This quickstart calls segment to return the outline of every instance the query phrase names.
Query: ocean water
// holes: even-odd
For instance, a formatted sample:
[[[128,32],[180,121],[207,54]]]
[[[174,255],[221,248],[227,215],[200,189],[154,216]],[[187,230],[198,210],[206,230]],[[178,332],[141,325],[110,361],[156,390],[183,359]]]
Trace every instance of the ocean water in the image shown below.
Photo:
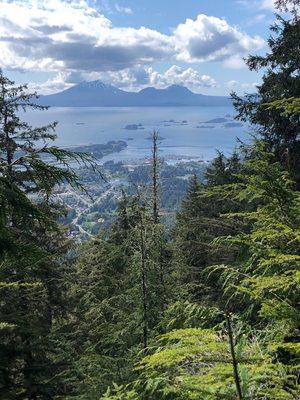
[[[167,160],[180,160],[191,159],[207,161],[212,159],[216,154],[217,149],[223,151],[225,155],[230,155],[237,143],[237,139],[247,142],[249,138],[247,126],[231,127],[225,127],[224,123],[206,123],[212,119],[226,117],[229,123],[234,115],[234,109],[230,107],[157,107],[103,108],[57,108],[53,107],[45,111],[27,111],[22,117],[34,126],[44,125],[50,122],[58,121],[58,126],[56,132],[58,136],[57,144],[63,146],[73,146],[77,145],[105,143],[110,140],[124,140],[128,143],[128,147],[119,153],[115,153],[103,158],[102,162],[109,160],[122,161],[128,161],[145,158],[151,156],[151,142],[149,138],[153,129],[158,129],[160,138],[160,156]],[[144,129],[131,130],[125,129],[126,125],[141,124],[139,128]]]

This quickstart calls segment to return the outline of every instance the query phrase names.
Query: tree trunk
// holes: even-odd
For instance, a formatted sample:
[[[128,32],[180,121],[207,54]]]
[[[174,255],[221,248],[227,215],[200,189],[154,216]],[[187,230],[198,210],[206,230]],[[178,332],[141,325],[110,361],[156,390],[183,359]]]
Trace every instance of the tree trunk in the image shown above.
[[[140,239],[141,261],[141,272],[142,294],[143,316],[143,345],[144,351],[146,351],[148,347],[148,318],[147,295],[147,287],[146,264],[146,256],[145,239],[143,221],[141,216],[140,227]]]
[[[243,398],[240,380],[238,370],[238,364],[235,353],[233,337],[231,322],[231,313],[226,311],[225,315],[227,323],[228,331],[229,342],[231,355],[233,368],[234,377],[237,395],[237,399],[239,400],[243,400]]]
[[[156,225],[159,221],[158,198],[158,147],[157,143],[158,139],[158,134],[156,130],[153,131],[152,140],[152,208],[153,220]]]

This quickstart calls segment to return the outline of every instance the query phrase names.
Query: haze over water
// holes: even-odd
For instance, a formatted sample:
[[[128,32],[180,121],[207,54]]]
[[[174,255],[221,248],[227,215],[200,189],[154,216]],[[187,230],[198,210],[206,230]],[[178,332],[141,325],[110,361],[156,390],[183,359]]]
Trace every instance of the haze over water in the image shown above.
[[[237,144],[237,137],[244,141],[250,140],[246,126],[238,127],[225,127],[223,123],[206,123],[211,119],[224,117],[230,115],[228,122],[232,120],[235,110],[231,107],[146,107],[114,108],[107,107],[103,108],[57,108],[53,107],[46,111],[30,111],[25,114],[25,119],[34,126],[39,126],[55,121],[59,122],[56,132],[58,136],[57,144],[61,146],[68,146],[105,143],[110,140],[124,140],[129,144],[127,148],[119,153],[115,153],[105,157],[101,160],[129,161],[148,157],[151,153],[151,142],[149,138],[153,129],[157,129],[162,139],[160,143],[160,156],[166,159],[200,159],[205,161],[210,160],[216,155],[216,150],[222,150],[225,155],[229,155]],[[130,124],[141,124],[144,129],[132,130],[123,129]],[[214,128],[195,128],[204,125],[214,126]],[[181,121],[188,121],[183,126]]]

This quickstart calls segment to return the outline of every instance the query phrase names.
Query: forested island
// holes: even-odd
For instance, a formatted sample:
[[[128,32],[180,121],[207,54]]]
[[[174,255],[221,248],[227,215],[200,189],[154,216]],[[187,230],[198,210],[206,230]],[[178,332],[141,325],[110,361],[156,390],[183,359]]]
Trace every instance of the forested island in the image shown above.
[[[238,123],[248,123],[256,132],[250,145],[237,143],[237,150],[226,158],[221,151],[211,163],[191,163],[169,167],[159,157],[159,135],[155,130],[152,135],[152,155],[147,165],[130,166],[111,162],[105,163],[103,172],[89,153],[106,154],[107,147],[62,148],[54,144],[56,123],[35,128],[22,120],[19,110],[44,109],[25,85],[17,86],[0,71],[0,400],[295,400],[299,399],[300,187],[300,61],[299,57],[300,29],[299,15],[294,8],[288,19],[277,18],[266,56],[250,56],[247,61],[249,69],[261,71],[263,79],[256,92],[242,97],[232,93]],[[95,212],[94,226],[78,224],[79,214],[70,214],[79,205],[62,197],[69,193],[66,188],[85,194],[80,201],[87,202],[88,216]],[[115,190],[109,180],[126,179],[119,187],[107,223],[100,210],[92,208],[107,190]],[[298,6],[299,0],[277,0],[277,7]],[[70,222],[85,231],[71,236]],[[94,182],[102,182],[104,192],[99,193]],[[124,147],[126,143],[111,143],[110,146]]]
[[[127,147],[127,145],[126,141],[120,140],[116,141],[109,141],[105,144],[94,144],[84,145],[74,146],[70,148],[67,149],[71,151],[74,150],[75,152],[82,153],[87,153],[94,157],[94,158],[99,159],[103,158],[105,156],[115,152],[119,152],[123,150]]]

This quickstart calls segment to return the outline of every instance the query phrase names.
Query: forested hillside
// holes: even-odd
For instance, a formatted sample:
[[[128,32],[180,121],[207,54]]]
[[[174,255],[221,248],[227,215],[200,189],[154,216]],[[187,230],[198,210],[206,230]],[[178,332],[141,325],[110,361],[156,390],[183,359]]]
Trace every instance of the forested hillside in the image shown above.
[[[170,235],[162,221],[160,167],[157,132],[153,132],[151,182],[147,187],[139,185],[122,194],[115,219],[110,227],[82,244],[71,240],[67,227],[60,223],[66,211],[55,195],[55,188],[65,182],[85,191],[76,172],[76,162],[101,174],[89,154],[62,149],[54,145],[56,124],[35,128],[20,120],[20,110],[45,109],[35,103],[35,94],[29,93],[26,86],[17,86],[0,73],[0,400],[218,400],[223,399],[254,400],[299,400],[300,365],[299,361],[300,217],[300,22],[297,10],[298,0],[278,1],[277,7],[289,7],[290,13],[278,18],[270,36],[268,53],[264,56],[250,56],[247,61],[249,69],[263,71],[263,80],[256,93],[241,97],[232,93],[238,120],[250,123],[255,131],[251,145],[237,144],[237,150],[228,158],[220,152],[207,169],[203,181],[193,175]]]

